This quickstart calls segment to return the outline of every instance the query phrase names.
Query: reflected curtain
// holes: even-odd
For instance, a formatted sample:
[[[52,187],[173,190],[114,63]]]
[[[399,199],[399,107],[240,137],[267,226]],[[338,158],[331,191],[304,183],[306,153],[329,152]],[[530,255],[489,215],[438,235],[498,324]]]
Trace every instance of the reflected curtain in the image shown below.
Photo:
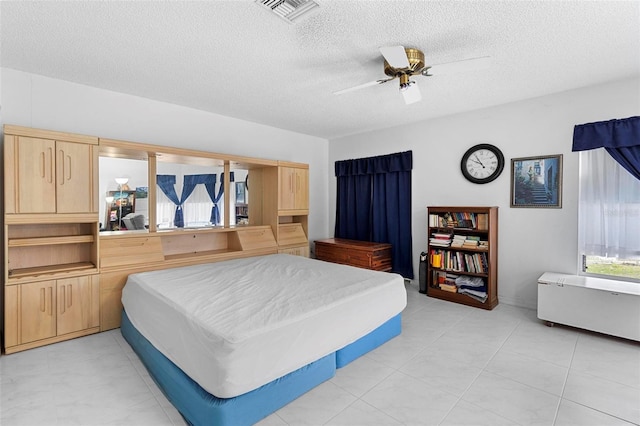
[[[161,190],[169,199],[176,207],[174,218],[174,225],[177,227],[184,227],[183,213],[181,203],[179,199],[175,190],[176,176],[174,175],[157,175],[156,178],[157,184]]]
[[[635,116],[629,118],[582,124],[574,126],[573,146],[571,151],[584,151],[604,147],[609,154],[623,167],[636,178],[640,180],[640,116]]]
[[[220,223],[221,219],[220,211],[218,205],[224,193],[224,171],[220,175],[220,184],[219,189],[217,195],[211,195],[215,193],[215,178],[212,186],[207,188],[207,190],[212,199],[214,206],[213,206],[210,220],[214,225],[218,225]],[[234,172],[230,172],[230,182],[234,182]]]
[[[392,271],[410,279],[414,278],[412,261],[411,206],[411,186],[412,150],[388,155],[335,162],[335,171],[337,179],[337,192],[335,237],[386,243],[392,244]]]

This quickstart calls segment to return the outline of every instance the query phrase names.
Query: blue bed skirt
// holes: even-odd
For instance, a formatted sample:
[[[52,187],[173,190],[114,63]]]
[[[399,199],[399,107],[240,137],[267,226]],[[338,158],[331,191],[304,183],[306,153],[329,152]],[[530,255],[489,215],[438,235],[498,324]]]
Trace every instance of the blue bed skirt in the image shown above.
[[[372,332],[348,346],[322,358],[250,392],[233,398],[223,399],[215,397],[207,392],[155,348],[131,323],[123,310],[120,332],[138,355],[153,379],[168,399],[178,410],[187,422],[192,425],[221,425],[229,426],[252,425],[318,385],[334,376],[336,368],[342,367],[367,352],[375,348],[400,333],[401,323],[399,314]]]
[[[336,352],[336,367],[341,368],[368,352],[378,347],[401,333],[401,313],[386,322],[370,333],[341,349]]]

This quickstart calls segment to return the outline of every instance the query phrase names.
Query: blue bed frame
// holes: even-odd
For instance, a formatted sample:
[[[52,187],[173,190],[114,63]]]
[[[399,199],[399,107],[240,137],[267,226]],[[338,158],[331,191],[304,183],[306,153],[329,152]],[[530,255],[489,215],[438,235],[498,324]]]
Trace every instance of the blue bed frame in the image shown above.
[[[393,317],[375,330],[349,345],[339,350],[252,391],[233,398],[221,399],[208,393],[167,358],[163,355],[133,326],[124,310],[122,316],[121,333],[137,354],[158,386],[190,425],[206,425],[229,426],[252,425],[323,382],[333,377],[337,368],[340,368],[401,333],[401,314]]]

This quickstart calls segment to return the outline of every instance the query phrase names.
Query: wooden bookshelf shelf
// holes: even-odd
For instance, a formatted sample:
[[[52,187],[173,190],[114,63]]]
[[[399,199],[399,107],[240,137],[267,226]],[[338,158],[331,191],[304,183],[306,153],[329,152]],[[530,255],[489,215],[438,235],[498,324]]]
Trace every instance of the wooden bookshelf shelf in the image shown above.
[[[68,244],[89,243],[93,243],[95,239],[93,235],[76,235],[72,236],[45,237],[29,238],[14,238],[8,240],[8,247],[21,247],[38,246],[57,245]]]
[[[50,265],[45,266],[14,269],[9,271],[9,279],[15,278],[32,277],[36,277],[44,275],[52,275],[60,273],[64,273],[78,271],[97,270],[96,265],[90,262],[77,262],[77,263]]]

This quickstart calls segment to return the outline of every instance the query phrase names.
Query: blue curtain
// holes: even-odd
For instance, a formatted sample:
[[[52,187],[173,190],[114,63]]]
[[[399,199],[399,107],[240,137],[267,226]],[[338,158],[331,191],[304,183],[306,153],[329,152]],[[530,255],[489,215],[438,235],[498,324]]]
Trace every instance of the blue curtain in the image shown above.
[[[224,171],[220,175],[220,186],[217,195],[215,195],[215,174],[214,177],[213,183],[211,186],[207,186],[207,190],[214,204],[212,210],[210,221],[215,225],[219,224],[221,220],[218,204],[224,193]],[[234,182],[234,172],[230,172],[230,182]]]
[[[574,126],[573,146],[572,151],[581,151],[604,147],[611,156],[630,173],[635,177],[640,180],[640,116],[635,116],[624,119],[616,119],[607,121],[590,123],[578,125]]]
[[[348,175],[338,176],[337,174],[337,193],[335,235],[336,237],[364,241],[372,241],[372,232],[371,215],[372,207],[371,203],[372,195],[372,182],[371,175]],[[336,170],[340,162],[336,162]]]
[[[411,219],[411,185],[412,151],[381,156],[335,162],[335,171],[337,179],[337,200],[335,237],[387,243],[392,244],[392,270],[407,278],[413,279]]]
[[[176,205],[176,210],[174,220],[174,225],[177,227],[184,227],[183,214],[181,203],[179,199],[175,190],[176,176],[174,175],[157,175],[156,178],[157,184],[165,195]]]
[[[216,181],[217,175],[212,173],[211,179],[204,183],[205,187],[210,198],[213,203],[210,218],[210,223],[217,225],[220,221],[220,215],[218,206],[216,201],[215,190]]]

